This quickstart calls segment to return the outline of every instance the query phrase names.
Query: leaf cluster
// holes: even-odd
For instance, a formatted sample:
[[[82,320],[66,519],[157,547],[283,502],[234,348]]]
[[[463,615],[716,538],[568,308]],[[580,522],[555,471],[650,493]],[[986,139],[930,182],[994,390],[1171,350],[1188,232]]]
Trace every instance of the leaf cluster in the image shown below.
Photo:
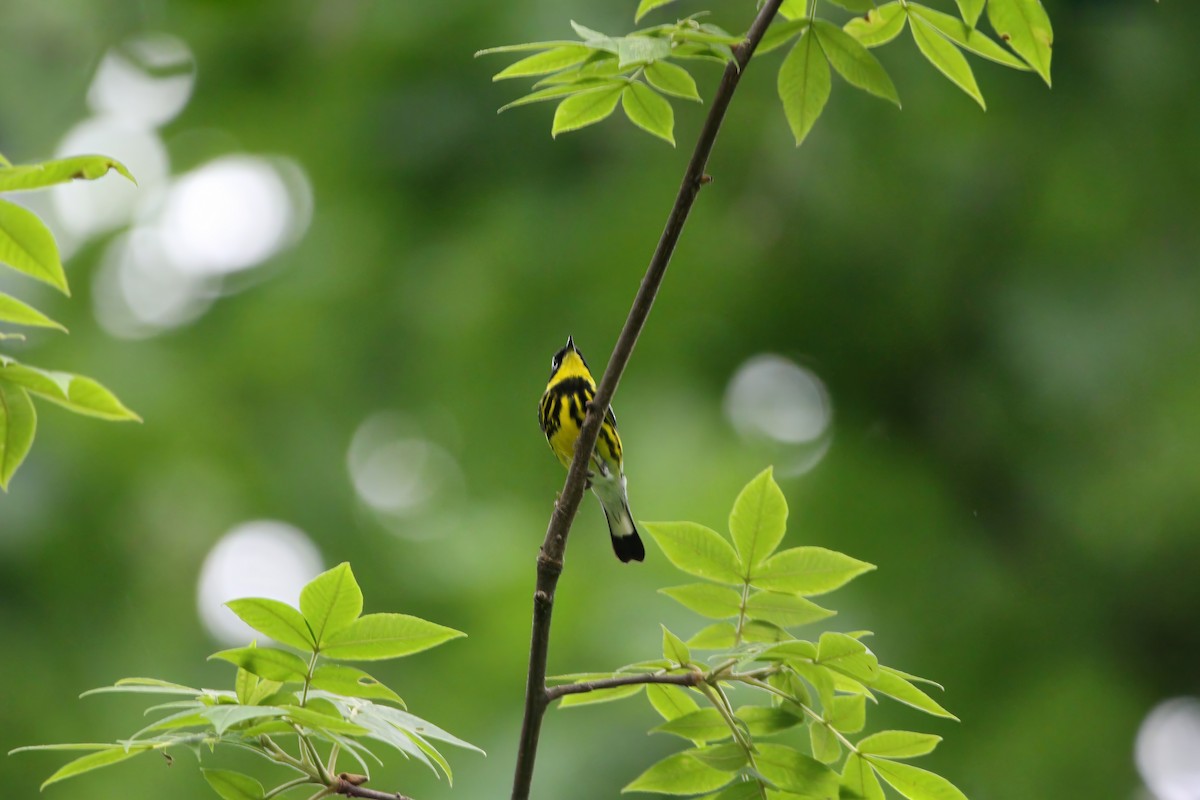
[[[717,800],[883,799],[881,779],[909,800],[953,800],[964,795],[942,776],[904,762],[932,751],[941,737],[913,731],[883,731],[863,736],[868,706],[884,696],[934,716],[956,719],[918,684],[930,682],[883,664],[864,641],[871,633],[826,631],[813,638],[801,638],[791,630],[830,618],[835,612],[808,599],[836,590],[874,566],[835,551],[808,545],[779,550],[786,531],[788,507],[770,468],[753,479],[738,495],[729,518],[729,539],[697,523],[642,523],[676,568],[702,581],[663,589],[663,593],[712,622],[686,641],[663,628],[663,658],[629,665],[612,673],[561,676],[568,683],[642,675],[664,682],[641,682],[563,697],[562,705],[579,705],[645,693],[663,722],[651,731],[687,739],[692,746],[655,763],[623,789]],[[734,705],[733,691],[757,702]]]
[[[872,50],[893,41],[907,28],[916,47],[929,63],[986,109],[985,101],[964,52],[1019,70],[1035,70],[1049,86],[1053,30],[1040,0],[956,0],[959,17],[909,0],[896,0],[878,5],[872,0],[828,0],[853,17],[834,21],[817,15],[818,0],[783,0],[777,17],[756,48],[755,57],[791,45],[778,71],[777,90],[797,145],[803,142],[826,105],[832,89],[832,71],[852,86],[900,106],[900,99],[894,83]],[[734,60],[734,48],[746,39],[746,35],[732,35],[716,25],[700,22],[701,13],[675,22],[636,30],[625,36],[608,36],[571,22],[580,39],[525,43],[482,50],[475,55],[532,52],[493,76],[493,80],[537,76],[533,91],[502,107],[499,111],[536,102],[557,100],[551,135],[582,128],[609,117],[619,102],[630,122],[673,145],[674,112],[667,97],[701,102],[691,72],[672,61],[712,61],[723,65]],[[653,10],[669,4],[674,0],[641,0],[634,22]],[[985,8],[990,25],[1004,45],[977,29]]]
[[[78,414],[113,420],[140,420],[104,387],[92,379],[70,373],[47,370],[21,363],[0,351],[0,488],[5,489],[31,448],[36,433],[37,415],[32,397],[47,400]],[[10,200],[0,199],[0,265],[55,288],[65,296],[71,294],[53,234],[34,213]],[[76,179],[95,180],[113,170],[132,181],[133,177],[122,163],[104,156],[85,155],[27,165],[13,165],[0,155],[0,192],[35,190]],[[65,327],[34,307],[6,293],[0,291],[0,324],[67,331]],[[22,334],[0,332],[0,341],[23,338]]]
[[[197,689],[152,678],[125,678],[112,685],[85,692],[83,696],[114,692],[176,697],[145,709],[157,719],[126,738],[110,744],[70,744],[23,747],[12,752],[38,750],[89,751],[52,773],[43,786],[146,753],[184,747],[201,759],[220,745],[249,750],[293,773],[269,791],[255,777],[223,769],[202,769],[209,784],[223,800],[264,800],[301,785],[333,787],[343,753],[362,770],[352,776],[357,784],[370,778],[370,762],[381,763],[372,746],[386,745],[453,781],[451,767],[434,742],[475,750],[480,749],[410,713],[400,695],[362,670],[342,662],[383,660],[411,655],[465,634],[410,615],[388,613],[362,614],[363,596],[348,563],[344,563],[314,578],[301,592],[299,609],[273,599],[248,598],[232,601],[227,606],[251,627],[287,648],[250,646],[220,651],[210,656],[237,666],[233,690]]]

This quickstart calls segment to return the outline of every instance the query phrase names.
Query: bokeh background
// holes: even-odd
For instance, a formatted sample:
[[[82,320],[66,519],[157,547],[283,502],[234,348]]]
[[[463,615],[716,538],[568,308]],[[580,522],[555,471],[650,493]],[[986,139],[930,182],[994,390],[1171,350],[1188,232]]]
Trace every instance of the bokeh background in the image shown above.
[[[249,593],[295,598],[299,585],[321,569],[349,559],[374,610],[410,611],[470,633],[438,650],[371,670],[406,696],[411,709],[487,749],[488,757],[453,752],[454,790],[394,757],[373,784],[422,798],[506,798],[519,723],[536,552],[562,475],[536,427],[534,411],[552,354],[571,333],[596,366],[606,360],[668,209],[705,109],[677,103],[676,151],[617,120],[551,141],[549,104],[494,114],[524,87],[488,80],[507,61],[471,58],[483,46],[569,35],[568,19],[619,33],[631,24],[634,2],[107,1],[25,0],[0,9],[0,150],[17,163],[92,150],[123,158],[140,179],[136,190],[116,178],[20,198],[48,218],[69,258],[70,301],[5,277],[5,285],[69,325],[72,334],[37,333],[9,350],[32,363],[95,375],[144,416],[145,425],[107,425],[44,406],[35,449],[0,505],[0,751],[35,742],[112,740],[141,726],[137,702],[79,692],[133,674],[222,688],[231,669],[204,657],[241,636],[219,603]],[[617,398],[634,509],[639,519],[693,519],[721,529],[742,483],[774,463],[792,508],[787,543],[831,546],[880,566],[831,598],[841,630],[872,628],[883,661],[942,681],[959,725],[883,704],[873,725],[925,729],[947,737],[929,763],[976,799],[1200,797],[1200,244],[1200,5],[1047,0],[1057,30],[1052,91],[1034,77],[973,60],[990,109],[985,113],[922,62],[907,38],[879,52],[901,91],[903,112],[840,84],[806,145],[795,150],[773,91],[777,52],[748,72],[709,168],[717,181],[703,192]],[[555,618],[551,672],[606,669],[656,654],[660,621],[686,636],[703,624],[655,590],[685,581],[653,547],[644,566],[622,566],[611,555],[599,507],[587,498],[573,536]],[[534,788],[537,798],[608,798],[677,742],[644,733],[656,718],[641,699],[549,714]],[[59,798],[209,797],[198,771],[146,757],[46,791]],[[0,758],[6,796],[28,796],[64,758],[42,753]],[[750,20],[752,3],[718,4],[714,21],[734,29]],[[719,68],[699,66],[702,95],[712,94]]]

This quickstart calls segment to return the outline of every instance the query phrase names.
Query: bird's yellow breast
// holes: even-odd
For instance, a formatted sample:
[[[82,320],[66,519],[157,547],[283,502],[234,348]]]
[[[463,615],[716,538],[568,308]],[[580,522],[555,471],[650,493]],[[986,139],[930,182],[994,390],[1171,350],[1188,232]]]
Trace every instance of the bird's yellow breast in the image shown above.
[[[595,395],[595,383],[587,367],[576,352],[568,352],[548,383],[539,405],[539,422],[554,453],[563,466],[569,467],[574,454],[574,448],[587,411],[587,405]],[[621,472],[622,447],[615,423],[615,418],[610,409],[603,424],[597,441],[596,454],[610,470],[617,473]]]

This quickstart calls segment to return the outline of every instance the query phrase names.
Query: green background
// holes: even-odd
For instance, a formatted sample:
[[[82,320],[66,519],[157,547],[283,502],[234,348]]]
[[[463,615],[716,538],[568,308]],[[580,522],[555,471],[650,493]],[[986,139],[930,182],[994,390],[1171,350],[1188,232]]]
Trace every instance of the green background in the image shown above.
[[[524,87],[489,80],[508,61],[470,57],[483,46],[569,36],[568,19],[617,33],[632,23],[633,2],[69,2],[9,3],[0,15],[0,151],[17,163],[49,157],[63,134],[87,114],[85,92],[103,52],[132,34],[160,30],[184,39],[197,61],[193,99],[161,132],[176,175],[224,153],[286,155],[304,168],[313,192],[308,232],[190,324],[135,341],[112,338],[95,321],[92,278],[108,238],[91,240],[67,263],[75,297],[37,301],[73,334],[38,333],[16,354],[37,364],[96,376],[146,419],[144,425],[107,425],[43,406],[35,450],[0,503],[0,750],[40,742],[113,740],[141,726],[138,704],[111,695],[77,700],[78,692],[133,674],[222,689],[233,679],[196,614],[196,583],[204,556],[228,529],[249,519],[279,519],[307,532],[329,566],[350,560],[372,611],[408,611],[468,632],[469,638],[372,671],[407,698],[410,708],[489,751],[452,754],[454,793],[417,765],[392,758],[371,785],[420,797],[507,797],[519,722],[536,552],[562,475],[533,417],[551,356],[570,333],[598,368],[607,358],[673,197],[705,108],[677,103],[676,150],[616,119],[551,141],[549,104],[494,114]],[[737,435],[722,406],[737,367],[758,353],[781,353],[821,377],[835,410],[826,456],[806,475],[781,478],[792,509],[786,546],[820,543],[880,566],[829,600],[838,630],[872,629],[882,661],[943,682],[957,725],[884,703],[869,727],[918,727],[947,737],[928,763],[974,798],[1131,798],[1139,791],[1132,748],[1140,720],[1162,699],[1196,693],[1200,646],[1200,270],[1200,114],[1194,2],[1047,2],[1056,29],[1053,90],[1031,75],[972,60],[990,109],[985,113],[921,61],[908,37],[880,51],[905,104],[902,113],[839,82],[812,136],[795,150],[773,89],[780,51],[750,66],[708,168],[716,182],[703,191],[617,397],[634,511],[639,520],[692,519],[721,530],[736,491],[763,467],[795,455]],[[657,654],[660,621],[687,636],[702,625],[655,590],[685,581],[652,545],[643,567],[613,559],[596,502],[585,497],[558,595],[550,672],[601,670]],[[640,699],[548,714],[534,791],[537,798],[608,798],[677,742],[645,734],[654,712]],[[354,494],[346,453],[357,426],[378,411],[396,411],[458,466],[420,513],[383,521]],[[154,755],[47,790],[47,797],[208,797],[189,754],[170,770]],[[64,758],[42,753],[0,759],[5,795],[27,797]],[[733,30],[750,20],[753,3],[719,4],[714,21]],[[711,96],[719,68],[698,66],[702,96]]]

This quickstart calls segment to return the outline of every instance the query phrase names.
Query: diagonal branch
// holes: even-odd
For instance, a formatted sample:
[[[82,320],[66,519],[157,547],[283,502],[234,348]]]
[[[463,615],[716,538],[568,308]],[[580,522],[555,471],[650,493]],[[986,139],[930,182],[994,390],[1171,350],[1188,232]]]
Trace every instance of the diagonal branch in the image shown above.
[[[733,49],[735,60],[726,66],[664,229],[592,401],[576,443],[575,454],[562,492],[555,505],[539,555],[524,714],[513,784],[512,800],[528,800],[542,718],[551,699],[545,683],[554,592],[563,567],[566,541],[585,489],[587,466],[604,417],[649,314],[693,203],[705,179],[705,168],[733,94],[754,51],[780,7],[782,0],[766,0],[750,27],[745,41]]]
[[[690,687],[697,686],[704,681],[704,675],[698,671],[679,674],[649,673],[635,674],[555,686],[546,689],[547,703],[568,695],[586,693],[600,690],[640,684],[666,684]]]

